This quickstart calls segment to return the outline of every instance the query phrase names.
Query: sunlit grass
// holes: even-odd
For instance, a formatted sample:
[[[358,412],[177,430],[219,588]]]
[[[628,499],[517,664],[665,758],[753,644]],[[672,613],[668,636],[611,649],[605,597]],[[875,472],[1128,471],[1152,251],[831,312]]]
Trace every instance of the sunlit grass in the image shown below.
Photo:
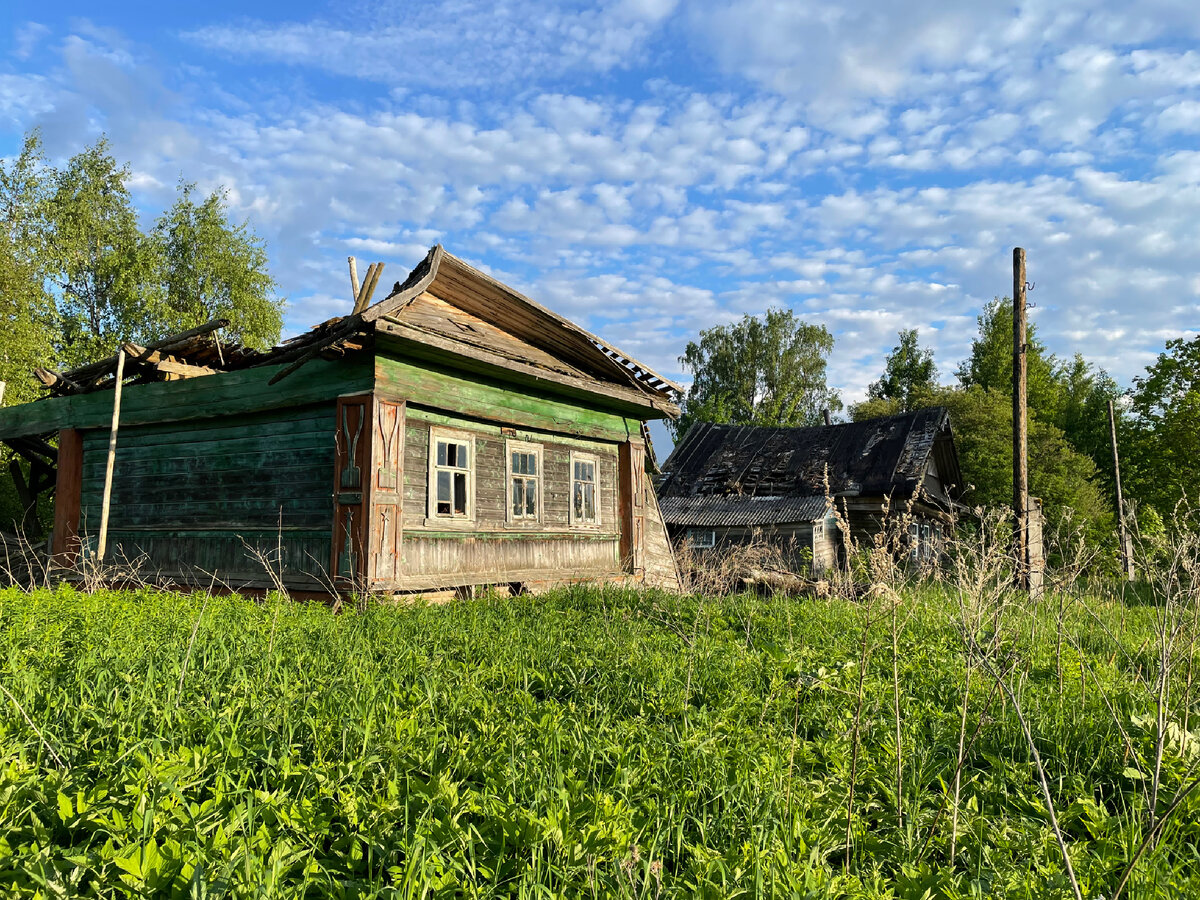
[[[846,845],[851,746],[862,655],[863,603],[840,599],[690,598],[586,588],[535,597],[477,599],[430,607],[380,606],[337,613],[322,605],[152,592],[83,594],[63,589],[0,596],[0,755],[0,886],[10,896],[560,896],[1064,897],[1070,894],[1026,744],[1007,700],[982,676],[972,681],[967,731],[979,730],[964,763],[955,863],[949,864],[951,818],[946,809],[956,763],[966,663],[953,603],[933,588],[910,590],[898,648],[902,747],[896,748],[890,634],[873,637],[864,678],[850,848]],[[1052,602],[1018,626],[1022,707],[1031,721],[1084,896],[1106,896],[1142,835],[1137,826],[1145,801],[1139,774],[1152,750],[1154,709],[1130,678],[1136,667],[1152,667],[1154,607],[1099,600],[1069,614],[1070,642],[1059,648]],[[1190,798],[1168,824],[1163,842],[1141,861],[1126,897],[1199,892],[1200,798]],[[1186,776],[1190,749],[1169,747],[1164,786],[1173,791]],[[896,752],[904,758],[903,798],[895,797]]]

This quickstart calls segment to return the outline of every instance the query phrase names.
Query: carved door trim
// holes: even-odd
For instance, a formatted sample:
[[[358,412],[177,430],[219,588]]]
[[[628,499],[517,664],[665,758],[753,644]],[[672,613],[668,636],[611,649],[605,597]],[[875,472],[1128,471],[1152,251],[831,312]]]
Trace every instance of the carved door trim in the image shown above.
[[[373,436],[371,395],[355,395],[338,398],[336,408],[334,495],[334,516],[330,574],[339,586],[363,586],[367,572],[365,557],[367,530],[366,518],[368,507]]]

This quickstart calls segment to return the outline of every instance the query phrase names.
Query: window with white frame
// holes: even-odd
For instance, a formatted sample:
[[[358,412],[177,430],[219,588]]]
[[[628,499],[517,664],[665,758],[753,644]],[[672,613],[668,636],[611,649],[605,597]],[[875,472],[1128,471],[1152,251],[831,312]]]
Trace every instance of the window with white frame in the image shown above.
[[[688,544],[693,548],[700,549],[710,549],[715,547],[715,530],[690,528],[687,533]]]
[[[431,429],[430,439],[429,518],[468,519],[473,518],[474,439],[468,435]]]
[[[599,469],[597,459],[593,456],[571,453],[571,487],[570,524],[584,526],[595,526],[600,524],[599,501]]]
[[[536,522],[541,520],[542,498],[541,486],[542,470],[542,445],[511,441],[506,444],[508,467],[509,498],[508,511],[509,521]]]

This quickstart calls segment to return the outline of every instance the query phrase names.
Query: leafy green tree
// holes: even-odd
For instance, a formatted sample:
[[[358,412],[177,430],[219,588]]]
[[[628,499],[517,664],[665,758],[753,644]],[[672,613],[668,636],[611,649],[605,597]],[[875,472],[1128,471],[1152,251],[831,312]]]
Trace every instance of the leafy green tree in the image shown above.
[[[976,386],[1012,396],[1013,357],[1013,306],[1010,298],[993,298],[978,318],[979,332],[967,359],[961,363],[956,374],[964,387]],[[1027,352],[1028,404],[1032,415],[1037,415],[1045,421],[1056,421],[1061,400],[1062,388],[1056,373],[1057,361],[1038,338],[1036,326],[1031,322],[1027,329]]]
[[[897,400],[899,410],[909,410],[918,396],[932,390],[936,385],[937,372],[932,350],[919,347],[917,329],[904,329],[899,332],[899,343],[886,358],[884,373],[879,380],[871,384],[868,390],[868,398],[876,400]]]
[[[840,410],[842,405],[837,393],[826,386],[827,359],[834,345],[833,336],[822,326],[814,326],[799,320],[791,310],[772,308],[761,317],[746,315],[740,322],[704,329],[696,342],[689,342],[679,362],[693,375],[693,381],[683,401],[681,418],[674,425],[675,437],[681,436],[697,421],[738,424],[780,426],[799,426],[820,423],[823,409]]]
[[[1059,366],[1055,374],[1061,389],[1055,424],[1061,429],[1072,447],[1092,460],[1096,468],[1098,482],[1115,510],[1115,481],[1111,458],[1111,434],[1108,416],[1108,403],[1119,399],[1122,393],[1116,382],[1103,370],[1086,361],[1082,355],[1077,353],[1070,362]],[[1124,433],[1126,429],[1121,406],[1117,403],[1115,410],[1119,432]]]
[[[948,409],[964,479],[964,502],[972,506],[1006,506],[1012,503],[1012,412],[1010,395],[973,385],[966,387],[939,386],[915,394],[913,409],[941,406]],[[1029,432],[1030,494],[1042,498],[1047,521],[1053,528],[1068,507],[1098,534],[1104,529],[1109,517],[1103,492],[1096,483],[1096,469],[1092,460],[1074,449],[1058,426],[1031,416]],[[855,421],[903,412],[898,400],[868,400],[852,408]]]
[[[215,191],[196,202],[194,185],[181,181],[175,204],[158,219],[152,234],[157,247],[166,294],[165,310],[157,329],[169,333],[197,326],[219,315],[231,319],[226,333],[243,344],[263,348],[277,341],[282,325],[283,304],[273,296],[275,284],[268,272],[265,245],[247,226],[230,223],[224,191]]]
[[[53,173],[47,207],[47,254],[45,275],[58,293],[60,364],[69,367],[103,356],[123,340],[141,338],[154,332],[154,323],[163,316],[162,290],[157,278],[159,267],[155,245],[139,230],[137,214],[127,187],[128,167],[118,167],[104,138],[70,159],[65,169]]]
[[[1132,432],[1132,453],[1123,454],[1132,495],[1156,508],[1163,518],[1169,518],[1176,504],[1185,496],[1194,504],[1200,496],[1200,350],[1200,336],[1189,340],[1180,338],[1167,341],[1165,349],[1143,377],[1136,378],[1131,397],[1131,409],[1135,417]]]
[[[20,153],[7,166],[0,160],[0,326],[3,330],[3,339],[0,343],[0,381],[6,382],[5,405],[34,400],[38,393],[38,384],[32,376],[32,369],[55,358],[54,335],[57,329],[56,308],[42,282],[39,264],[45,255],[44,213],[46,201],[46,189],[40,174],[44,165],[38,136],[35,132],[26,137]]]
[[[269,346],[279,338],[284,302],[275,296],[264,244],[245,223],[232,223],[222,190],[197,199],[194,186],[182,181],[175,204],[161,215],[149,233],[143,232],[128,186],[129,168],[118,164],[104,138],[72,157],[61,169],[46,165],[37,131],[27,134],[21,153],[10,165],[0,165],[0,214],[3,218],[0,240],[0,315],[26,328],[10,327],[0,364],[15,384],[30,385],[28,369],[37,365],[65,369],[111,354],[122,340],[143,342],[194,326],[218,315],[230,318],[229,336],[256,347]],[[10,394],[11,399],[31,399],[26,393]]]

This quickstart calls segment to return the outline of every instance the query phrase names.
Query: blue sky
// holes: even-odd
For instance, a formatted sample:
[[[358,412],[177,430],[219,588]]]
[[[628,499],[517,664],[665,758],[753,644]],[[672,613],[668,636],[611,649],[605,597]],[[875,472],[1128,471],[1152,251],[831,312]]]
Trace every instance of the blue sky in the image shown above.
[[[105,132],[118,158],[130,162],[138,205],[151,217],[171,201],[178,178],[227,188],[233,210],[267,240],[292,332],[350,308],[345,256],[386,261],[385,283],[402,277],[436,241],[663,371],[680,377],[677,357],[699,329],[782,304],[836,334],[829,379],[850,401],[861,397],[902,327],[918,327],[947,380],[968,350],[983,303],[1010,290],[1012,246],[1028,248],[1034,319],[1052,352],[1082,352],[1127,385],[1172,337],[1196,334],[1200,320],[1200,3],[1166,1],[997,3],[932,0],[814,2],[627,0],[601,4],[456,0],[444,3],[33,3],[9,0],[0,20],[0,153],[12,153],[27,128],[40,126],[50,155],[63,159]]]

